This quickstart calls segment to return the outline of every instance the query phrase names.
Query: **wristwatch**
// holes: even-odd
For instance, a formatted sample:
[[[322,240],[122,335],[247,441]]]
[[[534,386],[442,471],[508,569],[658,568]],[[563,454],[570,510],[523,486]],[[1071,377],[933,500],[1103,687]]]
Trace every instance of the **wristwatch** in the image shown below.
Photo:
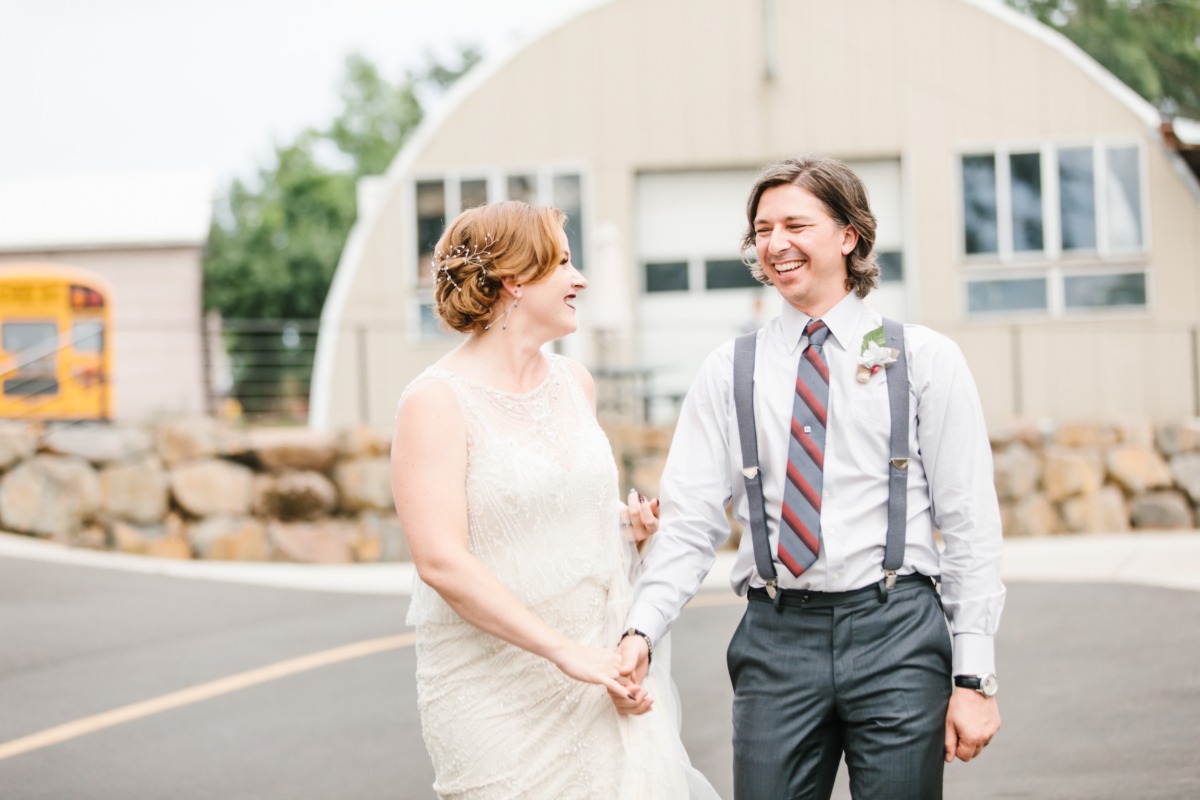
[[[642,637],[646,643],[647,649],[647,664],[651,664],[653,649],[653,644],[648,634],[645,633],[635,628],[630,628],[622,634],[620,641],[621,640],[628,636],[633,635]]]
[[[973,689],[977,691],[985,697],[994,697],[998,691],[998,679],[994,672],[980,676],[972,675],[958,675],[954,677],[954,686],[959,687]]]

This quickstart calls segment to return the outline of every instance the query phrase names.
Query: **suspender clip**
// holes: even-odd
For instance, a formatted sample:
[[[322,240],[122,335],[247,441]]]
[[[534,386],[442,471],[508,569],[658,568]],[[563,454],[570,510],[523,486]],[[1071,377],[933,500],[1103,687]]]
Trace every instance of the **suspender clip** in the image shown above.
[[[744,477],[748,480],[753,480],[757,477],[759,470],[757,466],[758,465],[745,467],[742,471]]]
[[[884,570],[885,574],[885,588],[889,591],[894,588],[897,578],[897,574],[896,570]]]
[[[891,461],[892,466],[902,470],[907,468],[910,460],[909,458],[892,458]]]
[[[773,578],[765,582],[765,589],[770,599],[775,600],[778,593],[777,585],[778,581]]]

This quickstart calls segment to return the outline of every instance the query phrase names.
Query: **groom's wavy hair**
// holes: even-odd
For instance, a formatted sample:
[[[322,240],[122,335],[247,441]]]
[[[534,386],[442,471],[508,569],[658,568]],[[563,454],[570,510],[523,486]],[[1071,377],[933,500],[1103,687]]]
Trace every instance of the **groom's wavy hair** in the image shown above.
[[[520,201],[504,201],[465,210],[449,224],[435,247],[433,265],[436,309],[440,318],[452,329],[464,333],[481,332],[505,310],[499,303],[503,293],[503,280],[509,278],[519,283],[535,283],[545,278],[557,267],[563,256],[561,237],[567,217],[558,208],[533,206]]]
[[[766,285],[773,284],[757,261],[756,250],[755,220],[762,195],[768,189],[783,185],[795,185],[813,194],[823,205],[826,211],[840,227],[852,226],[858,234],[858,242],[846,259],[847,275],[846,288],[864,299],[879,282],[880,269],[874,258],[873,250],[876,236],[876,219],[870,209],[866,190],[860,178],[844,163],[834,159],[813,155],[806,155],[774,162],[761,172],[751,191],[747,205],[747,228],[741,241],[743,260],[758,281]]]

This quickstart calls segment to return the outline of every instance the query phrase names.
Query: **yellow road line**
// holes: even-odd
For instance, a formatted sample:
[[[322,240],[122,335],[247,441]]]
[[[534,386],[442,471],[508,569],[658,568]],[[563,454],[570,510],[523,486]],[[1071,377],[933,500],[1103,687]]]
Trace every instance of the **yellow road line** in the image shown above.
[[[53,727],[21,738],[0,743],[0,760],[50,746],[91,733],[285,677],[329,665],[408,646],[416,640],[413,632],[360,642],[311,654],[248,671]]]
[[[0,761],[22,754],[54,745],[95,732],[268,682],[325,666],[412,645],[416,634],[407,633],[359,642],[272,664],[56,726],[24,737],[0,743]],[[745,599],[728,592],[715,592],[696,595],[685,608],[690,609],[743,604]]]

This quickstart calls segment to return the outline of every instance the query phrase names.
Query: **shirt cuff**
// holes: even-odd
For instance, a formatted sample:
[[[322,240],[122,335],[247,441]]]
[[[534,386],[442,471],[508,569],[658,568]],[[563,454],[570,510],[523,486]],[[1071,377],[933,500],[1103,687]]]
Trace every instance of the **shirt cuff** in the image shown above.
[[[635,604],[631,609],[627,617],[625,630],[632,628],[647,634],[656,646],[667,631],[667,622],[661,613],[648,604]]]
[[[953,636],[953,676],[995,674],[994,637],[990,635],[970,633],[960,633]]]

